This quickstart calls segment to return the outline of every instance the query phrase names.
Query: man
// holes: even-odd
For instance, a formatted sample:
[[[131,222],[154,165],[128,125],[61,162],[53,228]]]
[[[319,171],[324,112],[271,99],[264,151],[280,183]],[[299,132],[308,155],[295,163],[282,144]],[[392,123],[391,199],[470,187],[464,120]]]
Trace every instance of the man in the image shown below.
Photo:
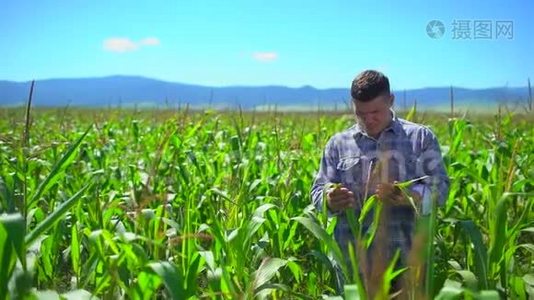
[[[373,262],[372,256],[388,259],[380,262],[383,266],[391,259],[396,251],[400,250],[400,260],[398,265],[404,265],[412,243],[416,213],[428,214],[431,210],[432,199],[437,199],[438,204],[443,204],[448,194],[449,180],[445,170],[438,142],[435,136],[429,128],[396,117],[392,109],[394,96],[391,92],[388,78],[382,73],[372,70],[365,70],[353,80],[351,89],[352,103],[357,123],[345,131],[335,134],[327,143],[320,162],[320,167],[311,190],[312,201],[318,210],[323,209],[323,197],[327,201],[326,205],[329,214],[338,215],[338,220],[334,233],[335,238],[347,257],[348,242],[354,245],[355,239],[347,222],[345,210],[353,211],[358,216],[364,203],[370,196],[375,195],[383,204],[381,218],[382,234],[377,234],[372,245],[368,250],[367,255],[360,255],[360,265],[366,266],[365,276],[377,265],[379,258]],[[401,182],[421,178],[410,186],[409,190],[405,193],[395,186],[395,182]],[[372,214],[363,223],[364,232],[368,229],[372,220]],[[331,183],[337,183],[333,188]]]

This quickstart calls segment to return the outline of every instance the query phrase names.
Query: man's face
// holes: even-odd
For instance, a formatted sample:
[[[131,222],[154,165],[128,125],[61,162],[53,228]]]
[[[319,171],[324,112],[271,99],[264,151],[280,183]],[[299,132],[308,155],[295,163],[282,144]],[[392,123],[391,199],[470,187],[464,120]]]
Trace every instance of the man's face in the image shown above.
[[[394,98],[394,94],[383,94],[367,102],[364,102],[356,100],[353,105],[355,114],[358,122],[366,131],[369,136],[377,137],[384,128],[389,124],[391,117],[390,107],[392,106]]]

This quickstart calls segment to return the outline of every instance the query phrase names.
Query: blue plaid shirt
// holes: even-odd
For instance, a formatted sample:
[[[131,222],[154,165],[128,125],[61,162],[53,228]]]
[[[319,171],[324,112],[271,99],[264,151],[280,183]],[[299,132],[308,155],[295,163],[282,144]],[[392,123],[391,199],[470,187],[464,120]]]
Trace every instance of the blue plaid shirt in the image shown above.
[[[340,183],[354,193],[356,200],[355,214],[358,216],[364,201],[375,192],[377,182],[373,182],[371,174],[378,161],[387,160],[386,168],[381,168],[380,181],[392,182],[397,181],[401,182],[426,176],[424,180],[413,184],[410,188],[423,196],[419,207],[422,214],[428,214],[431,210],[432,203],[431,198],[436,194],[438,205],[443,204],[448,195],[449,181],[443,162],[439,144],[433,132],[427,127],[398,118],[392,110],[393,118],[389,126],[383,130],[378,139],[372,138],[357,124],[333,136],[327,143],[321,159],[320,166],[311,190],[312,202],[318,210],[322,210],[323,192],[325,185],[329,183]],[[401,251],[401,263],[411,247],[412,237],[415,221],[415,212],[411,206],[393,206],[388,208],[386,221],[388,228],[387,243],[390,257],[397,249]],[[354,238],[351,232],[344,214],[339,214],[334,235],[341,248],[346,252],[348,242],[353,242]],[[363,225],[364,231],[370,223],[371,218],[367,218]]]

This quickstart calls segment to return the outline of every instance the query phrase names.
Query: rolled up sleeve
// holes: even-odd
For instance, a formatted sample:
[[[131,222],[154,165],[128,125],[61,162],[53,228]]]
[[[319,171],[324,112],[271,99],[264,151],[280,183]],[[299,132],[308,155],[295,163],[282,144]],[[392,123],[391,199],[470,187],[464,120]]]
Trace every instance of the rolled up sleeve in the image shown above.
[[[336,183],[340,182],[339,175],[336,168],[338,159],[338,154],[335,148],[335,144],[333,139],[330,139],[326,145],[321,158],[319,170],[316,175],[310,192],[312,202],[316,209],[320,211],[322,210],[323,202],[323,193],[325,185],[332,183]]]
[[[419,183],[412,185],[411,189],[414,191],[419,193],[422,197],[421,210],[423,215],[429,214],[432,209],[433,197],[435,197],[438,205],[443,205],[448,197],[449,188],[450,182],[444,164],[439,144],[435,135],[429,128],[424,133],[422,141],[422,153],[419,158],[421,163],[420,166],[422,172],[417,172],[420,174],[430,176]]]

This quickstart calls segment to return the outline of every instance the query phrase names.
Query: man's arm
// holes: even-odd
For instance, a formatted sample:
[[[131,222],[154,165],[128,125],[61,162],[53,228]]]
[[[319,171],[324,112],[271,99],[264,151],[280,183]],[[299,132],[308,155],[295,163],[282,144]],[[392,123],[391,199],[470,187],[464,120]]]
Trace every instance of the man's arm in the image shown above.
[[[418,160],[417,168],[419,168],[417,173],[420,174],[430,176],[421,182],[413,184],[410,190],[421,195],[421,210],[423,215],[430,213],[432,208],[432,197],[436,197],[437,203],[440,206],[444,204],[448,196],[450,182],[444,164],[439,144],[435,135],[429,128],[423,131],[422,152]]]
[[[334,147],[333,139],[330,139],[326,145],[321,158],[319,170],[314,180],[310,193],[312,202],[318,211],[321,211],[323,206],[323,191],[326,184],[333,183],[339,183],[340,179],[336,169],[337,161],[337,152]]]

